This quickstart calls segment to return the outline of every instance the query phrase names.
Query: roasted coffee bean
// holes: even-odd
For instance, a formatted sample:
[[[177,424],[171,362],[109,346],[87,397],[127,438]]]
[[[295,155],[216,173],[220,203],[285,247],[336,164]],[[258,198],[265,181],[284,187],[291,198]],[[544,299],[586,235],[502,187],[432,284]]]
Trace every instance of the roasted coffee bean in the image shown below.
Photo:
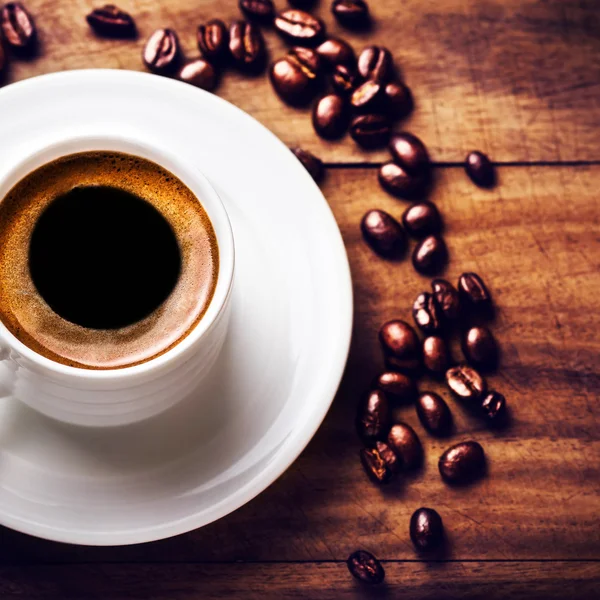
[[[476,185],[486,188],[494,186],[496,180],[494,166],[486,155],[478,151],[473,151],[467,155],[465,162],[465,169],[467,174]]]
[[[354,90],[358,83],[358,76],[353,67],[349,67],[345,65],[337,65],[334,69],[331,80],[332,86],[336,92],[342,95],[348,95]]]
[[[265,46],[263,37],[261,31],[255,24],[242,21],[238,21],[231,24],[229,35],[229,50],[235,64],[239,69],[251,72],[256,72],[262,69],[264,63],[265,53]]]
[[[272,0],[239,0],[239,6],[241,10],[247,18],[266,22],[273,19],[275,13],[275,9]]]
[[[435,375],[439,376],[443,376],[446,372],[450,365],[450,356],[447,344],[444,339],[438,336],[428,336],[423,341],[423,346],[422,350],[423,358],[423,363],[426,369]]]
[[[395,162],[404,168],[408,173],[413,175],[427,173],[430,168],[430,162],[428,153],[422,141],[414,135],[407,132],[395,133],[391,138],[389,144],[389,149]]]
[[[336,139],[342,136],[348,128],[348,109],[346,101],[340,96],[336,94],[328,94],[320,99],[313,108],[312,119],[313,126],[317,134],[324,139]]]
[[[378,173],[378,179],[381,186],[389,193],[397,197],[405,199],[409,199],[423,192],[427,182],[426,178],[421,174],[414,175],[410,174],[402,167],[394,162],[388,162],[381,166]]]
[[[442,327],[441,314],[431,294],[427,292],[423,292],[418,295],[413,304],[412,311],[414,322],[425,334],[431,334],[440,331]]]
[[[334,16],[340,24],[350,28],[362,28],[368,26],[370,19],[368,4],[363,0],[333,0],[331,10]]]
[[[491,332],[488,328],[481,326],[477,326],[469,329],[465,332],[462,338],[462,350],[465,357],[469,363],[484,370],[492,369],[497,365],[498,351],[496,342]]]
[[[450,368],[446,373],[446,383],[453,393],[459,398],[473,402],[480,400],[485,393],[487,388],[484,378],[474,369],[467,365],[461,365]]]
[[[298,45],[316,45],[321,41],[325,34],[325,25],[321,20],[304,11],[295,9],[289,9],[280,13],[275,17],[274,24],[276,31],[289,42]]]
[[[373,80],[368,80],[354,90],[350,98],[350,104],[354,111],[358,113],[373,113],[383,108],[383,84]]]
[[[375,442],[375,448],[384,462],[387,468],[391,473],[392,475],[399,471],[402,465],[402,460],[387,443],[379,441]]]
[[[431,433],[435,435],[446,435],[450,430],[452,422],[451,413],[446,402],[437,394],[433,392],[424,392],[418,396],[416,406],[417,414],[424,428]]]
[[[389,138],[391,131],[391,125],[387,117],[377,114],[369,114],[356,117],[351,123],[350,130],[350,134],[353,140],[362,147],[366,149],[372,149],[384,146]]]
[[[412,204],[403,214],[402,219],[404,227],[409,235],[415,238],[420,239],[429,235],[440,233],[442,226],[441,217],[437,208],[433,203],[427,201],[423,201]]]
[[[429,235],[418,243],[413,252],[412,259],[413,266],[419,273],[426,274],[432,274],[441,270],[446,263],[447,259],[447,249],[444,241],[440,236],[434,235]]]
[[[483,449],[480,444],[474,441],[467,441],[456,444],[444,452],[440,458],[438,465],[440,473],[443,479],[450,483],[466,483],[474,480],[482,476],[485,470],[485,457]]]
[[[364,216],[361,222],[361,229],[364,239],[375,252],[380,255],[387,258],[395,258],[401,256],[404,252],[406,248],[406,237],[402,228],[398,222],[391,215],[381,210],[374,209],[367,212]]]
[[[439,514],[434,509],[422,507],[415,511],[411,517],[409,530],[411,539],[416,549],[421,552],[428,552],[437,549],[443,541],[444,533],[442,520]]]
[[[1,25],[3,34],[6,41],[12,48],[23,50],[29,48],[34,44],[36,37],[36,28],[32,17],[21,3],[17,2],[8,2],[2,9],[0,16]]]
[[[476,273],[468,272],[461,275],[458,281],[458,290],[462,301],[465,307],[470,307],[478,312],[489,316],[493,310],[491,296],[486,286],[481,278]]]
[[[431,284],[433,294],[435,301],[440,309],[445,320],[450,323],[456,320],[460,315],[460,300],[458,292],[451,283],[443,279],[434,279]]]
[[[498,392],[494,391],[490,391],[484,398],[481,405],[482,412],[486,419],[488,421],[495,424],[500,422],[506,417],[506,401],[504,396]]]
[[[323,161],[308,151],[301,148],[292,148],[293,153],[303,165],[309,173],[315,182],[319,183],[323,179],[324,173]]]
[[[269,73],[271,82],[275,90],[283,101],[293,106],[300,106],[306,104],[314,95],[321,69],[321,59],[315,51],[304,47],[296,47],[291,49],[286,57],[277,61],[272,65]]]
[[[132,38],[136,36],[137,32],[135,23],[131,15],[115,6],[109,4],[99,8],[93,9],[86,17],[88,24],[97,35],[105,37],[118,38]]]
[[[178,65],[180,58],[180,49],[178,37],[174,31],[170,29],[158,29],[151,35],[146,44],[143,53],[143,60],[147,68],[155,73],[164,74],[172,72]]]
[[[393,320],[385,323],[381,328],[379,332],[379,338],[387,363],[400,371],[414,371],[421,365],[421,349],[419,339],[415,331],[410,325],[403,321],[399,320]]]
[[[408,87],[404,84],[400,82],[391,82],[384,86],[384,104],[386,114],[393,120],[401,119],[407,116],[411,111],[413,107],[413,102],[412,95]]]
[[[356,57],[353,49],[346,41],[335,38],[330,38],[321,43],[316,49],[316,51],[327,66],[332,69],[339,65],[344,65],[348,67],[354,67],[356,63]]]
[[[347,560],[347,566],[352,576],[363,583],[372,584],[379,584],[384,580],[385,572],[380,562],[369,552],[363,550],[359,550],[352,553]]]
[[[386,83],[392,79],[394,73],[393,60],[392,56],[387,48],[376,46],[369,46],[362,51],[358,59],[358,71],[363,80],[367,80],[371,79],[381,82]]]
[[[380,390],[373,390],[366,395],[361,401],[358,408],[356,420],[356,428],[359,436],[365,444],[371,446],[378,440],[384,440],[390,426],[390,409],[388,400],[384,392]]]
[[[203,59],[197,59],[187,63],[181,68],[178,75],[178,78],[183,81],[205,90],[210,91],[215,88],[217,81],[217,75],[214,68],[210,63]]]
[[[383,391],[386,395],[395,401],[405,403],[413,401],[416,397],[417,393],[417,388],[413,379],[403,373],[392,371],[385,371],[378,376],[376,380],[377,387]]]
[[[374,483],[383,484],[389,482],[394,472],[384,457],[380,453],[378,448],[364,448],[360,450],[360,459],[364,469],[368,476]],[[385,444],[386,449],[389,448]]]
[[[403,469],[410,470],[416,468],[421,464],[423,455],[421,443],[415,431],[408,425],[404,423],[398,423],[391,428],[388,434],[387,443],[400,458]]]
[[[229,34],[226,26],[224,22],[218,19],[214,19],[209,21],[205,24],[198,26],[197,33],[197,45],[203,56],[207,59],[214,62],[225,58],[228,51]]]

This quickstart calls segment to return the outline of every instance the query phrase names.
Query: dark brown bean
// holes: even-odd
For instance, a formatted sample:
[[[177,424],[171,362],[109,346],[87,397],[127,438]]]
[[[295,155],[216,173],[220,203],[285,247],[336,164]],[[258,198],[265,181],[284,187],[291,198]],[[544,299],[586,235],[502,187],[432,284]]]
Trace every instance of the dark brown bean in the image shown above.
[[[293,153],[303,165],[317,184],[323,179],[324,173],[323,161],[308,151],[298,147],[291,149]]]
[[[483,370],[493,369],[497,365],[498,353],[497,344],[491,332],[488,328],[481,326],[477,326],[469,329],[465,332],[462,338],[462,350],[465,357],[469,363]]]
[[[345,40],[334,38],[330,38],[321,43],[316,49],[317,52],[325,64],[332,69],[339,65],[344,65],[348,67],[354,67],[356,63],[356,57],[353,48]]]
[[[239,6],[241,10],[247,18],[266,22],[273,19],[275,13],[275,9],[272,0],[239,0]]]
[[[396,258],[402,255],[406,248],[406,237],[402,228],[398,222],[390,215],[384,211],[375,209],[367,212],[364,216],[361,222],[361,229],[364,239],[375,252],[381,256],[388,258]]]
[[[446,373],[446,383],[452,392],[461,399],[475,402],[481,399],[487,388],[486,380],[474,369],[467,365],[460,365],[450,368]]]
[[[393,135],[390,140],[389,145],[389,149],[395,162],[401,166],[409,173],[413,175],[427,173],[430,168],[430,163],[429,156],[424,144],[419,138],[412,134],[407,132],[401,132]]]
[[[438,465],[440,473],[443,479],[450,483],[466,483],[474,480],[482,476],[485,470],[485,457],[483,449],[480,444],[474,441],[467,441],[456,444],[444,452],[440,458]]]
[[[178,75],[178,78],[183,81],[208,91],[214,90],[217,82],[217,75],[214,68],[210,63],[203,59],[197,59],[187,63],[181,68]]]
[[[411,539],[416,549],[421,552],[428,552],[437,549],[443,541],[444,536],[444,532],[442,520],[439,514],[434,509],[422,507],[415,511],[411,517],[409,530]]]
[[[371,446],[378,440],[384,440],[390,427],[390,409],[388,400],[384,392],[380,390],[371,390],[361,401],[358,408],[356,420],[356,428],[359,436],[365,444]]]
[[[350,98],[351,107],[358,113],[373,113],[383,108],[383,84],[373,80],[368,80],[354,90]]]
[[[503,395],[496,391],[490,391],[484,398],[481,405],[482,412],[488,422],[495,423],[501,422],[506,417],[506,401]]]
[[[368,80],[370,79],[385,83],[389,81],[393,78],[394,70],[393,59],[391,54],[387,48],[376,46],[369,46],[364,49],[359,56],[358,61],[358,71],[363,80]]]
[[[402,221],[407,233],[413,237],[420,239],[429,235],[440,233],[442,226],[441,217],[437,208],[433,203],[427,201],[423,201],[412,204],[403,214]]]
[[[136,25],[131,15],[114,5],[108,4],[102,7],[94,9],[86,16],[86,20],[94,32],[100,36],[114,38],[134,38],[137,34]]]
[[[426,178],[422,175],[414,175],[410,174],[402,167],[394,162],[388,162],[381,166],[378,173],[378,179],[381,186],[389,193],[397,197],[405,199],[409,199],[423,192],[427,182]]]
[[[296,47],[291,49],[287,56],[275,62],[271,67],[269,73],[271,82],[278,95],[285,102],[293,106],[300,106],[306,104],[314,95],[317,88],[317,84],[321,69],[321,59],[315,51],[305,47]]]
[[[446,372],[450,365],[450,355],[448,347],[444,339],[438,336],[428,336],[423,341],[423,346],[422,350],[423,358],[423,363],[426,369],[436,376],[443,376]]]
[[[487,314],[491,313],[493,308],[491,296],[483,280],[475,273],[472,272],[462,273],[458,281],[458,291],[464,305],[476,310],[480,313]]]
[[[376,380],[376,386],[380,389],[389,397],[398,402],[406,403],[411,402],[416,398],[417,392],[417,387],[414,380],[408,376],[402,373],[393,371],[385,371],[378,376]]]
[[[261,70],[264,64],[265,52],[265,46],[263,37],[261,31],[255,24],[242,21],[238,21],[231,24],[229,35],[229,50],[235,64],[238,68],[245,71],[254,72]]]
[[[149,38],[145,46],[143,53],[143,60],[147,68],[155,73],[164,74],[172,72],[177,67],[180,60],[180,49],[178,37],[174,31],[170,29],[157,29]]]
[[[494,166],[486,155],[478,151],[472,151],[467,156],[465,160],[465,169],[467,174],[474,183],[480,187],[488,188],[493,186],[496,180]]]
[[[204,24],[198,26],[197,33],[197,41],[198,47],[204,57],[212,62],[221,60],[227,56],[229,35],[227,28],[224,22],[218,19],[213,19]]]
[[[419,368],[421,361],[421,349],[419,339],[415,331],[410,325],[403,321],[399,320],[393,320],[385,323],[381,328],[379,332],[379,338],[387,363],[400,371],[413,371]]]
[[[313,108],[312,119],[313,126],[317,134],[324,139],[336,139],[342,136],[346,131],[348,124],[348,109],[346,100],[338,94],[328,94],[320,99]]]
[[[358,76],[353,67],[349,67],[345,65],[337,65],[334,69],[331,80],[332,86],[336,92],[342,95],[350,95],[357,85],[358,81]]]
[[[431,433],[435,435],[445,435],[449,433],[452,422],[451,412],[446,402],[437,394],[433,392],[424,392],[418,396],[416,406],[417,414],[424,428]]]
[[[393,468],[386,459],[390,459],[390,454],[394,455],[391,450],[383,456],[380,452],[378,447],[373,448],[364,448],[360,450],[360,459],[363,467],[368,476],[374,483],[383,484],[388,483],[394,473],[395,463]],[[384,449],[389,450],[388,444],[384,444]]]
[[[426,334],[431,334],[440,331],[442,327],[441,314],[431,294],[427,292],[423,292],[418,295],[413,304],[412,313],[415,324]]]
[[[331,8],[332,13],[339,23],[349,28],[363,28],[369,25],[370,19],[369,9],[367,3],[363,0],[333,0]]]
[[[411,111],[413,107],[413,102],[412,95],[409,88],[403,82],[391,82],[386,85],[384,89],[384,102],[386,114],[393,120],[401,119],[407,116]]]
[[[351,123],[350,130],[350,134],[352,138],[357,144],[366,149],[372,149],[384,146],[389,138],[391,131],[391,125],[387,117],[377,114],[369,114],[356,117]]]
[[[359,550],[352,553],[347,560],[347,567],[353,577],[364,583],[371,584],[379,584],[384,580],[385,572],[380,562],[369,552],[363,550]]]
[[[32,17],[21,3],[17,2],[8,2],[2,9],[0,16],[1,25],[3,34],[6,41],[11,47],[22,50],[32,47],[36,39],[36,28]]]
[[[392,475],[399,471],[402,465],[402,460],[387,443],[378,440],[375,444],[375,448],[384,462],[387,468],[391,473]]]
[[[316,45],[321,41],[325,34],[325,25],[321,20],[304,11],[295,9],[289,9],[280,13],[275,17],[274,24],[276,31],[289,42],[299,45]]]
[[[444,240],[440,237],[436,235],[429,235],[418,243],[413,252],[412,259],[413,266],[419,273],[426,274],[432,274],[441,270],[447,262],[447,249]]]
[[[434,279],[431,284],[433,294],[435,301],[440,309],[444,318],[448,322],[454,322],[460,315],[460,300],[458,292],[451,283],[443,279]]]
[[[408,425],[404,423],[398,423],[391,428],[388,434],[387,443],[400,458],[403,469],[410,470],[416,468],[421,464],[423,455],[421,443],[415,431]]]

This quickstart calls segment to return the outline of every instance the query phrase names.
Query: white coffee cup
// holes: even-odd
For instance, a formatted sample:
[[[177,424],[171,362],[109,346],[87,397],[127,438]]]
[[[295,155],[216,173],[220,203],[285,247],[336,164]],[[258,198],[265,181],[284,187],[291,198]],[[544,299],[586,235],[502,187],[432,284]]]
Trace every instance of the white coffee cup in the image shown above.
[[[67,366],[40,355],[21,342],[0,321],[0,360],[5,361],[0,382],[5,392],[43,414],[68,423],[89,426],[115,426],[136,422],[160,413],[192,393],[214,364],[225,338],[230,312],[230,299],[234,273],[234,241],[230,222],[222,202],[209,182],[188,158],[172,156],[128,131],[127,135],[81,135],[53,143],[40,143],[40,148],[28,149],[27,155],[7,172],[0,175],[0,201],[19,180],[41,166],[63,156],[78,152],[97,150],[118,151],[148,159],[160,165],[178,177],[197,197],[211,220],[216,235],[219,252],[219,270],[214,294],[205,314],[190,333],[166,353],[138,365],[117,369],[93,370]]]

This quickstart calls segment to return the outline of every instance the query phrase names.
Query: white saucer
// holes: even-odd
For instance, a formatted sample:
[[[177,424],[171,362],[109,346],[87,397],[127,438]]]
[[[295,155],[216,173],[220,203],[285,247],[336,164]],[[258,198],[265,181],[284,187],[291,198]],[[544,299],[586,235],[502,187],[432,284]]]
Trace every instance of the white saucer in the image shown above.
[[[60,541],[96,545],[130,544],[149,541],[182,533],[214,521],[243,505],[267,487],[294,461],[318,428],[329,407],[340,380],[348,352],[352,319],[352,293],[348,262],[337,225],[322,194],[302,166],[276,137],[246,114],[224,100],[185,84],[146,74],[125,71],[89,70],[46,75],[8,86],[0,91],[0,169],[8,168],[33,143],[56,131],[93,132],[135,131],[172,152],[192,157],[219,193],[232,221],[236,245],[236,275],[231,326],[224,350],[210,379],[189,399],[154,419],[129,427],[101,430],[68,426],[42,416],[9,397],[0,402],[0,523],[29,534]],[[0,364],[0,383],[6,366]]]

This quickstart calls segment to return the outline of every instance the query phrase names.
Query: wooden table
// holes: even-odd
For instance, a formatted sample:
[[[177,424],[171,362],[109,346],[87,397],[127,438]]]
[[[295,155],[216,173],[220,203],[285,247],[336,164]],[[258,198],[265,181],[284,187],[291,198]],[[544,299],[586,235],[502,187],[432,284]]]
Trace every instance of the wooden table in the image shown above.
[[[416,99],[416,110],[403,126],[424,139],[436,164],[432,199],[443,212],[451,259],[447,274],[452,281],[463,271],[474,270],[486,277],[500,312],[493,327],[502,348],[502,366],[490,383],[505,393],[511,406],[512,423],[504,432],[492,432],[451,403],[458,429],[451,442],[471,438],[481,441],[489,458],[489,475],[467,489],[450,489],[440,481],[436,461],[449,442],[434,439],[424,433],[411,406],[401,411],[401,418],[415,427],[425,445],[425,468],[384,490],[368,483],[357,459],[359,444],[352,427],[357,398],[382,366],[375,333],[383,321],[394,316],[410,320],[409,305],[429,281],[415,273],[409,261],[397,264],[377,259],[361,240],[358,224],[365,210],[376,206],[399,216],[406,205],[384,194],[376,180],[376,166],[387,157],[385,152],[364,153],[348,139],[338,143],[323,143],[312,130],[308,111],[283,107],[265,77],[247,79],[227,71],[217,92],[253,115],[290,145],[300,145],[320,155],[330,167],[323,188],[344,236],[353,272],[356,307],[354,338],[344,381],[324,424],[301,457],[273,486],[234,514],[200,530],[158,543],[122,548],[84,548],[41,541],[4,529],[0,530],[0,599],[89,599],[324,598],[534,598],[600,598],[600,341],[600,2],[592,0],[484,0],[372,0],[375,27],[369,33],[347,34],[331,19],[328,0],[316,6],[333,34],[343,35],[359,48],[369,42],[388,45]],[[175,27],[189,56],[195,54],[194,26],[210,17],[239,18],[235,0],[128,0],[122,3],[136,18],[142,39],[130,42],[98,40],[90,32],[83,17],[96,2],[79,0],[26,0],[40,30],[41,56],[33,61],[12,61],[9,82],[57,70],[93,67],[140,69],[143,40],[158,26]],[[443,517],[449,537],[449,551],[441,560],[425,561],[416,555],[408,536],[409,515],[421,505],[435,507]],[[387,586],[367,591],[351,579],[343,561],[357,547],[371,550],[385,562]],[[471,148],[487,152],[498,165],[499,186],[483,192],[468,181],[459,163]],[[271,58],[283,53],[281,41],[266,31]],[[448,392],[428,380],[423,387]]]

